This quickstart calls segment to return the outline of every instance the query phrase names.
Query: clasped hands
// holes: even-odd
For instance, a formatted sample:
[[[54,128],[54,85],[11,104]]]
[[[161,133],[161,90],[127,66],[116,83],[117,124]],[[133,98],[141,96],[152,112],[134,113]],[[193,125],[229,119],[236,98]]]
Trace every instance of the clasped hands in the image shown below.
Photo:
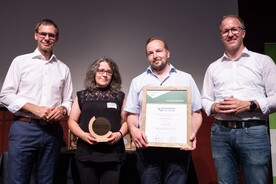
[[[213,113],[230,114],[236,114],[241,113],[247,111],[249,111],[250,103],[249,101],[243,101],[233,97],[228,97],[226,98],[225,98],[221,101],[218,103],[214,103],[212,106],[212,111]]]
[[[57,107],[49,107],[41,106],[37,106],[36,110],[35,108],[35,112],[34,114],[41,119],[42,119],[48,122],[54,121],[58,121],[64,117],[65,115],[65,107],[61,106]]]

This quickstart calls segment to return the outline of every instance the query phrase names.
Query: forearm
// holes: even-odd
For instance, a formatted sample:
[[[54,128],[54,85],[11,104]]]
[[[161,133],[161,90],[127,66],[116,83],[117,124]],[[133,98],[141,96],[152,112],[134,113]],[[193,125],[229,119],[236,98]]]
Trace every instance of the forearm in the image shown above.
[[[68,123],[68,127],[71,131],[72,133],[78,137],[82,138],[84,133],[84,132],[80,127],[78,123],[71,118],[69,116]]]
[[[203,118],[202,120],[202,115],[200,110],[193,112],[192,115],[192,132],[196,135],[198,131],[201,126],[202,122]]]
[[[121,126],[120,130],[119,130],[122,134],[124,137],[128,132],[128,126],[126,121],[122,123]]]
[[[129,129],[131,134],[132,134],[132,130],[135,129],[137,129],[139,124],[138,119],[138,114],[133,114],[129,113],[127,116],[127,121],[128,129]]]
[[[21,109],[21,110],[33,113],[34,114],[38,113],[38,106],[34,104],[30,103],[26,103]]]
[[[137,148],[147,148],[147,138],[144,132],[138,127],[139,125],[139,114],[129,114],[127,118],[127,121],[129,128],[132,139]]]

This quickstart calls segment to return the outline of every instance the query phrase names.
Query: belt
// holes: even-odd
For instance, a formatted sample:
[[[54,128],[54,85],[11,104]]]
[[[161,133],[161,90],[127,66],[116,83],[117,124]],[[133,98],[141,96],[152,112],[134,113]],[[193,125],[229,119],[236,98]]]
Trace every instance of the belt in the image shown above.
[[[55,123],[55,121],[49,121],[49,122],[45,120],[32,118],[21,116],[15,116],[15,120],[23,122],[26,122],[32,124],[43,125],[47,125]]]
[[[241,121],[231,121],[219,120],[215,120],[215,123],[222,126],[229,128],[237,129],[248,128],[254,126],[267,125],[267,122],[266,121],[258,120]]]

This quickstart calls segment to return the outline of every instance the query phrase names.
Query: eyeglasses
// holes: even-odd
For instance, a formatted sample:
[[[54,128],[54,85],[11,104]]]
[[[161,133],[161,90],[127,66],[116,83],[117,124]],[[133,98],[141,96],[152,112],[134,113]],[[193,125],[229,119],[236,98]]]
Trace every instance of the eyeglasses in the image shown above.
[[[113,75],[113,72],[109,70],[99,69],[97,69],[97,72],[102,75],[106,73],[106,75],[111,76]]]
[[[227,36],[231,30],[232,35],[233,34],[238,34],[240,30],[244,30],[243,29],[242,27],[232,27],[234,28],[222,30],[221,33],[223,36]]]
[[[41,38],[45,38],[48,34],[48,36],[50,39],[55,39],[57,36],[57,34],[50,33],[42,32],[37,32]]]

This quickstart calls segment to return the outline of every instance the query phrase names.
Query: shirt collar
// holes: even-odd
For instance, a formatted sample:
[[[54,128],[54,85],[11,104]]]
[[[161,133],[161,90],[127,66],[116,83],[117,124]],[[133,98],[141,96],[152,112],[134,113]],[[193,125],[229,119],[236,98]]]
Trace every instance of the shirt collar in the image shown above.
[[[45,60],[45,58],[38,49],[37,47],[33,53],[32,52],[32,57],[33,59],[38,58],[36,59],[41,59]],[[52,54],[51,58],[47,61],[50,62],[56,62],[58,60],[56,56],[54,55],[56,54]]]
[[[247,57],[250,56],[249,50],[245,47],[242,52],[240,56],[236,59],[235,58],[236,61],[243,57]],[[227,56],[225,52],[224,53],[221,60],[222,62],[225,61],[232,61],[232,59],[231,59]]]

